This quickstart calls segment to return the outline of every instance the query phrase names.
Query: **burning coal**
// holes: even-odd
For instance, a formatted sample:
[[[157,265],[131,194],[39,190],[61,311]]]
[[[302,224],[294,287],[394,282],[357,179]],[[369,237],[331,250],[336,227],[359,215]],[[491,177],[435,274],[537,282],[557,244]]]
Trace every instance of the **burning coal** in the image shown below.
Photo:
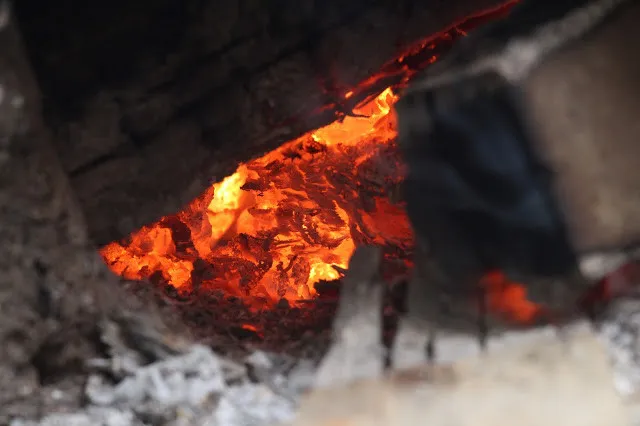
[[[401,56],[357,88],[341,94],[345,101],[374,87],[389,76],[397,83],[366,99],[334,123],[304,135],[259,158],[239,166],[234,174],[215,184],[178,214],[167,217],[132,234],[127,241],[108,244],[99,251],[111,270],[129,280],[149,280],[158,284],[173,286],[179,292],[208,289],[237,297],[253,308],[266,308],[284,298],[291,303],[316,296],[316,283],[340,278],[356,245],[374,244],[386,247],[386,257],[407,268],[413,245],[412,231],[401,202],[395,194],[403,178],[403,168],[395,145],[396,121],[392,106],[397,99],[396,92],[417,70],[435,61],[443,43],[448,45],[478,23],[504,14],[507,9],[503,8],[457,26],[439,37],[420,44]],[[535,305],[527,302],[524,287],[508,282],[500,273],[488,275],[484,282],[490,289],[490,307],[495,311],[518,321],[530,321],[537,312]]]
[[[155,275],[180,290],[188,290],[196,285],[224,291],[255,303],[272,303],[284,298],[293,301],[315,296],[314,284],[321,280],[333,280],[340,277],[340,270],[346,268],[356,244],[390,245],[408,253],[412,243],[412,234],[401,204],[392,202],[390,195],[402,180],[402,168],[394,146],[395,118],[391,108],[396,96],[389,87],[374,99],[355,109],[354,114],[288,143],[260,158],[239,166],[235,173],[216,184],[177,215],[166,218],[135,233],[127,244],[114,242],[103,248],[101,253],[113,271],[128,279],[147,279]]]

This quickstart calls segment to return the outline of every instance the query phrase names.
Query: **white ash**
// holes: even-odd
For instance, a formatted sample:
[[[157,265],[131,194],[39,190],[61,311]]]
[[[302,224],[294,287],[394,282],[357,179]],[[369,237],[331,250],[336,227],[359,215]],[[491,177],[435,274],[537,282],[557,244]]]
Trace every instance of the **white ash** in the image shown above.
[[[14,420],[11,426],[141,426],[152,425],[181,426],[195,425],[210,426],[258,426],[285,423],[293,419],[300,397],[314,384],[317,368],[314,361],[256,351],[243,360],[236,362],[217,355],[208,346],[192,345],[175,355],[164,355],[154,362],[146,365],[138,352],[114,338],[110,345],[113,350],[110,359],[94,360],[90,364],[94,371],[90,376],[85,389],[86,406],[79,412],[50,414],[38,422]],[[615,387],[627,399],[637,395],[640,387],[640,300],[628,299],[615,302],[598,325],[600,337],[609,351],[614,369]],[[476,355],[477,349],[471,350],[467,338],[463,343],[451,338],[443,338],[439,350],[438,363]],[[551,326],[544,332],[557,333]],[[451,353],[445,356],[448,341]],[[517,340],[520,333],[509,333]]]
[[[11,426],[85,426],[91,425],[102,426],[144,426],[144,423],[138,421],[135,416],[131,411],[123,411],[113,408],[89,407],[83,412],[67,414],[51,414],[42,419],[40,422],[28,422],[16,420],[11,423]]]
[[[616,389],[623,397],[630,398],[640,392],[640,299],[626,299],[617,301],[610,307],[599,325],[599,334],[608,350],[614,369],[614,377]]]
[[[102,375],[94,375],[90,377],[87,385],[86,394],[90,401],[96,405],[109,406],[125,404],[138,405],[151,401],[157,402],[164,406],[192,406],[200,404],[209,396],[222,392],[225,387],[223,372],[219,360],[208,348],[196,345],[186,354],[171,358],[137,369],[133,374],[116,384],[109,383]]]
[[[209,424],[214,425],[236,425],[240,426],[267,425],[287,422],[293,419],[297,405],[295,400],[285,398],[273,392],[273,389],[263,384],[250,384],[246,383],[241,385],[230,388],[221,398]]]
[[[289,421],[293,418],[299,397],[311,385],[315,364],[310,361],[296,361],[292,358],[260,352],[255,352],[242,363],[233,362],[218,356],[205,346],[193,345],[188,351],[145,365],[136,365],[137,354],[124,354],[111,360],[97,360],[91,363],[100,370],[90,376],[85,391],[88,404],[81,412],[62,414],[50,414],[38,422],[14,421],[10,426],[136,426],[155,425],[178,426],[198,425],[207,426],[260,426]]]
[[[597,253],[585,256],[580,259],[579,269],[582,274],[589,279],[594,281],[602,279],[603,277],[622,266],[630,260],[630,256],[628,253],[620,252],[614,252],[612,253]]]

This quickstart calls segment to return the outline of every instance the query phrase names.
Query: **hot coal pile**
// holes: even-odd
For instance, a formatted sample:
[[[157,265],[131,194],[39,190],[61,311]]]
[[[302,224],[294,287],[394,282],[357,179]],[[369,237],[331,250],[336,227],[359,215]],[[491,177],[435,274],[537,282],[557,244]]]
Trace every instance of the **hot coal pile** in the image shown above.
[[[161,300],[178,306],[185,319],[202,336],[231,336],[235,340],[291,342],[315,330],[327,330],[335,309],[340,283],[350,257],[357,246],[374,245],[384,247],[384,279],[391,284],[388,315],[401,308],[393,293],[410,269],[413,249],[413,235],[399,191],[405,174],[396,145],[396,119],[393,108],[399,93],[413,75],[433,62],[468,30],[490,18],[492,14],[466,22],[439,36],[417,44],[384,67],[380,72],[351,89],[336,89],[335,122],[291,141],[262,157],[240,165],[235,173],[216,183],[180,212],[138,230],[125,241],[111,243],[101,249],[101,255],[112,271],[129,280],[138,280],[135,291],[147,291],[149,281]],[[516,285],[506,285],[503,277],[495,275],[487,281],[495,290],[493,299],[494,310],[520,320],[529,320],[536,310],[523,303],[527,295]]]

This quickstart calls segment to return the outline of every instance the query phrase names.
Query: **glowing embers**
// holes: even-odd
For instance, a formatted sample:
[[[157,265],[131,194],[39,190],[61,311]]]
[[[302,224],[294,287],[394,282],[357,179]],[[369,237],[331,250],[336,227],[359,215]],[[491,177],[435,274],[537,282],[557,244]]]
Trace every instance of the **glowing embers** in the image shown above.
[[[256,160],[240,165],[234,174],[215,184],[178,214],[167,217],[134,233],[126,242],[114,242],[100,249],[102,256],[115,273],[132,280],[147,280],[184,294],[195,294],[204,305],[208,297],[214,300],[205,310],[220,313],[217,294],[235,297],[252,308],[290,306],[276,303],[282,299],[292,302],[314,298],[318,294],[313,284],[340,278],[355,247],[364,244],[377,244],[385,246],[387,260],[397,259],[389,269],[405,271],[413,248],[412,233],[403,206],[397,203],[396,190],[404,176],[395,145],[395,117],[391,108],[397,97],[390,87],[380,93],[382,82],[396,82],[398,88],[420,69],[435,61],[439,53],[476,25],[505,15],[514,2],[503,6],[468,19],[437,36],[422,41],[383,67],[381,72],[343,93],[344,107],[348,110],[360,99],[373,93],[378,95],[354,109],[340,120],[292,141]],[[514,320],[527,321],[535,307],[525,301],[523,286],[505,281],[500,275],[489,275],[489,309]],[[244,307],[234,306],[234,317],[244,330],[253,330],[244,317]],[[226,330],[233,321],[223,316],[220,327]],[[206,323],[216,323],[216,318],[207,317]],[[269,328],[260,317],[261,329]],[[269,324],[279,324],[280,317]]]
[[[393,246],[408,251],[412,244],[412,234],[402,206],[392,203],[390,195],[402,180],[402,168],[393,145],[395,136],[395,118],[390,109],[397,97],[387,88],[376,98],[354,110],[354,115],[303,136],[260,158],[239,166],[235,173],[216,184],[177,215],[168,217],[135,233],[127,243],[110,243],[100,252],[113,271],[129,279],[153,278],[185,291],[204,286],[237,296],[256,307],[286,298],[291,301],[311,298],[315,295],[314,282],[339,278],[341,269],[345,268],[356,245],[373,243]]]
[[[485,275],[482,280],[481,284],[485,292],[485,302],[489,311],[493,314],[515,323],[526,324],[533,323],[545,313],[542,307],[528,300],[526,287],[522,285],[509,280],[501,271],[494,271]]]

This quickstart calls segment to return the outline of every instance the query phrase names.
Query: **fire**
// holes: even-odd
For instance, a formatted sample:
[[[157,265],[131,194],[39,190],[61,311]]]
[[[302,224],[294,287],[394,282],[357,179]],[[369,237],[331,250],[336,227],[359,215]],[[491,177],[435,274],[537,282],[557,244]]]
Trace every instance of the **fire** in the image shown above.
[[[393,200],[395,191],[404,176],[395,146],[396,120],[392,107],[397,98],[394,88],[401,87],[418,69],[436,61],[439,43],[449,43],[467,33],[462,22],[436,39],[431,38],[414,46],[356,88],[344,92],[342,98],[348,106],[387,78],[394,78],[396,85],[357,105],[335,122],[287,143],[262,157],[240,165],[235,173],[215,184],[178,214],[167,217],[134,233],[127,241],[111,243],[101,249],[101,255],[114,273],[131,280],[148,279],[155,283],[173,286],[180,292],[188,293],[196,288],[209,289],[240,298],[254,308],[270,306],[282,299],[292,302],[312,298],[317,294],[314,284],[340,278],[356,245],[376,244],[395,249],[395,253],[410,253],[413,245],[412,232],[402,204]],[[487,276],[490,310],[518,321],[530,321],[536,312],[536,306],[527,301],[523,286],[506,281],[500,274]],[[504,15],[513,2],[503,7],[469,19],[476,22]],[[467,30],[476,24],[468,23]]]
[[[488,310],[494,314],[501,316],[508,320],[518,323],[526,324],[531,323],[544,314],[542,307],[532,302],[527,299],[526,289],[523,285],[510,281],[501,271],[491,271],[484,276],[481,283],[485,291],[485,300]]]
[[[349,259],[357,244],[390,244],[409,249],[412,241],[411,230],[401,205],[392,203],[388,195],[402,180],[402,169],[393,146],[396,130],[392,106],[398,97],[388,87],[375,98],[354,109],[353,114],[290,142],[260,158],[239,166],[234,174],[213,185],[207,192],[174,217],[166,218],[135,233],[127,244],[115,242],[104,247],[100,252],[112,270],[128,279],[140,280],[154,276],[178,289],[188,291],[196,285],[224,291],[256,304],[277,302],[281,297],[291,301],[312,298],[316,293],[314,284],[321,280],[340,279],[340,271],[347,268]]]

